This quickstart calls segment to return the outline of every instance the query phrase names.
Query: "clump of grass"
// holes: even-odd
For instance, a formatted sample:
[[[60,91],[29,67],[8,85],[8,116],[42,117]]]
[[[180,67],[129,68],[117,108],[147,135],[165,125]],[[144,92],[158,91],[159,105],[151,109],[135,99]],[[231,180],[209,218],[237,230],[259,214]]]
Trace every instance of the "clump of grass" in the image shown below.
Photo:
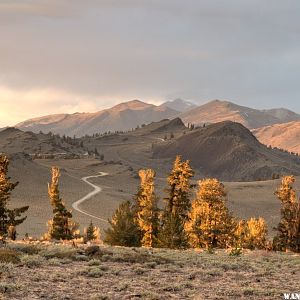
[[[157,263],[155,262],[148,262],[144,264],[145,267],[150,269],[154,269],[157,265]]]
[[[89,261],[89,258],[87,256],[80,254],[79,255],[75,255],[74,260],[79,261]]]
[[[2,274],[8,274],[10,270],[12,270],[14,266],[13,265],[12,263],[0,263],[0,278]]]
[[[21,257],[21,263],[26,266],[30,268],[38,267],[42,265],[45,261],[44,258],[38,255],[25,255]]]
[[[233,256],[238,257],[236,256],[241,256],[243,252],[242,249],[242,248],[237,247],[232,249],[231,248],[229,255],[229,256]]]
[[[79,272],[81,274],[79,275],[84,275],[88,277],[100,278],[101,277],[104,275],[104,271],[101,267],[95,266],[91,266],[93,267],[89,267]]]
[[[161,295],[158,294],[153,292],[146,292],[142,295],[142,299],[153,300],[159,300],[161,299]]]
[[[28,244],[22,243],[24,244],[15,243],[17,244],[13,244],[9,245],[10,248],[14,250],[25,254],[32,255],[38,254],[42,249],[41,247],[37,245]]]
[[[256,294],[256,290],[254,288],[248,287],[243,290],[243,295],[246,296],[251,296]]]
[[[0,263],[11,263],[16,264],[20,262],[20,257],[19,259],[20,253],[12,249],[7,248],[3,248],[1,249],[0,250]]]
[[[127,283],[119,283],[121,284],[116,287],[116,291],[120,292],[123,291],[127,290],[129,286]]]
[[[101,265],[101,261],[96,259],[93,259],[88,262],[88,266],[97,266]]]
[[[40,254],[42,256],[46,258],[47,259],[53,258],[66,259],[75,259],[77,253],[76,249],[64,246],[51,246],[46,249],[41,251]]]
[[[182,288],[182,287],[178,285],[173,284],[171,285],[167,285],[162,288],[162,291],[171,292],[179,292]]]
[[[1,282],[0,283],[0,292],[3,293],[7,293],[20,289],[20,285],[16,284]]]
[[[126,253],[117,253],[110,257],[110,260],[114,262],[127,263],[138,263],[143,264],[151,262],[153,263],[160,264],[167,264],[171,262],[172,261],[167,258],[162,257],[155,255],[150,255],[145,253],[135,252],[130,252]]]
[[[101,258],[105,255],[106,256],[112,256],[113,254],[112,252],[107,249],[103,248],[98,247],[100,246],[92,245],[94,246],[90,246],[85,249],[85,255],[89,257],[97,258]]]
[[[90,300],[108,300],[109,298],[110,297],[100,294],[94,294],[90,296]]]
[[[143,275],[146,271],[146,269],[138,267],[134,269],[134,273],[137,275]]]
[[[53,266],[61,266],[62,264],[61,262],[63,261],[57,258],[51,258],[49,259],[48,260],[48,265]]]

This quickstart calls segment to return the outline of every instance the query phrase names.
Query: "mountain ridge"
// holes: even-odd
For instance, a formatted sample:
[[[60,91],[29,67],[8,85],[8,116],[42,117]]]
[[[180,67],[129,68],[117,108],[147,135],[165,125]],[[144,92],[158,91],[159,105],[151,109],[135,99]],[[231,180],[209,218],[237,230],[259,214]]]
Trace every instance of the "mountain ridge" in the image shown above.
[[[228,121],[224,121],[191,131],[191,132],[172,140],[162,143],[156,145],[153,150],[153,158],[169,158],[178,155],[182,155],[184,159],[189,159],[194,167],[205,177],[216,177],[222,180],[229,181],[246,181],[270,179],[275,175],[293,174],[300,175],[300,160],[297,156],[293,156],[278,150],[269,149],[258,141],[256,137],[245,127],[239,123]]]
[[[139,100],[133,100],[127,102],[119,103],[111,108],[102,110],[94,113],[86,113],[64,114],[51,115],[32,119],[19,123],[15,127],[25,131],[29,130],[38,133],[40,130],[46,133],[50,131],[57,134],[61,134],[81,136],[88,134],[101,133],[111,131],[123,131],[130,130],[135,127],[144,123],[148,123],[159,120],[176,116],[179,112],[167,107],[162,107],[146,103]]]
[[[238,105],[229,101],[213,100],[182,114],[178,116],[186,123],[193,123],[196,125],[202,125],[206,123],[216,123],[224,121],[232,121],[240,123],[250,129],[281,123],[285,123],[291,121],[300,120],[300,115],[287,109],[279,108],[264,110],[260,110]]]

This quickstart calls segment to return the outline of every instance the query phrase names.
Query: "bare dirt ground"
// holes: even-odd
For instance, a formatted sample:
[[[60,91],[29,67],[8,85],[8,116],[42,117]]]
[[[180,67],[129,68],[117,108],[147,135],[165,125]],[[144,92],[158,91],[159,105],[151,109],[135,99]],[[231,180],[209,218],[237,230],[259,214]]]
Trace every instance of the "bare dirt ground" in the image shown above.
[[[5,249],[0,249],[0,299],[131,299],[261,299],[283,299],[283,293],[300,292],[300,256],[295,254],[264,252],[266,251],[248,251],[240,256],[236,257],[223,250],[218,250],[213,254],[197,250],[180,251],[161,249],[129,248],[100,246],[100,248],[83,246],[76,248],[58,245],[46,245],[11,244],[7,247],[14,249],[12,253],[4,255]]]

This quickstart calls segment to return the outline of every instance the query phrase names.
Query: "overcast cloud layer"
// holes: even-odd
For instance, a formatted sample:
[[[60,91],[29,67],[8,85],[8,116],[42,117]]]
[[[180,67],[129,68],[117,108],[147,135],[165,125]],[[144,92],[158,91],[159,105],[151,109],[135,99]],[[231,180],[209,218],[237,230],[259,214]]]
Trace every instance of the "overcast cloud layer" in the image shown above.
[[[0,126],[10,125],[30,117],[53,113],[84,111],[94,111],[108,107],[121,101],[136,99],[157,103],[179,97],[201,104],[212,99],[225,99],[244,105],[261,108],[288,107],[300,113],[300,17],[300,0],[294,0],[209,0],[97,0],[0,0]]]

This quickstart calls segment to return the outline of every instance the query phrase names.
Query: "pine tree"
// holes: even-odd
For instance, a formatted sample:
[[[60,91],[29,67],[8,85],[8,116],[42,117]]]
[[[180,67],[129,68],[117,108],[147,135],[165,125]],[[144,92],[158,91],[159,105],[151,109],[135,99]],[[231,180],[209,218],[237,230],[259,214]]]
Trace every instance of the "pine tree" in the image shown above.
[[[174,248],[184,248],[188,246],[186,235],[184,229],[184,225],[188,218],[188,214],[191,208],[190,193],[192,186],[190,180],[193,175],[194,174],[190,165],[189,161],[182,161],[180,156],[177,156],[174,163],[173,168],[168,178],[168,197],[165,198],[166,205],[162,215],[161,224],[159,235],[159,243],[161,247]]]
[[[265,220],[262,218],[250,218],[248,221],[242,220],[238,222],[235,233],[236,241],[236,246],[240,248],[255,249],[265,249],[266,247],[267,228]]]
[[[275,193],[281,202],[281,219],[276,229],[277,230],[277,234],[274,239],[273,243],[275,249],[283,251],[288,250],[298,252],[300,252],[300,202],[297,198],[295,190],[293,189],[293,185],[295,181],[295,176],[285,176],[282,180],[281,185]]]
[[[141,181],[139,190],[136,197],[137,207],[136,221],[140,228],[142,235],[141,245],[145,247],[151,247],[156,246],[157,241],[158,221],[158,211],[157,204],[158,200],[155,194],[154,189],[154,182],[155,172],[150,169],[145,170],[140,170],[139,173],[140,179]]]
[[[189,215],[189,220],[186,224],[185,228],[189,238],[189,242],[192,247],[204,247],[208,249],[218,247],[223,248],[229,246],[232,242],[235,225],[235,223],[226,206],[226,194],[224,185],[216,179],[205,179],[200,181],[199,182],[199,188],[196,199],[193,202],[191,211]]]
[[[59,192],[59,183],[60,171],[58,167],[52,167],[52,179],[51,184],[48,184],[48,193],[50,200],[50,202],[53,208],[53,219],[48,222],[48,232],[45,237],[47,239],[66,240],[70,240],[79,236],[78,226],[79,225],[72,220],[72,215],[71,211],[67,210],[64,203],[60,197]]]
[[[84,237],[85,241],[91,241],[100,240],[100,229],[94,226],[94,225],[91,220],[90,223],[88,227],[84,229]]]
[[[18,219],[21,215],[28,210],[29,206],[19,207],[21,208],[10,209],[7,207],[10,199],[11,193],[18,184],[18,182],[14,183],[10,182],[10,177],[6,174],[8,174],[9,160],[4,154],[0,154],[0,236],[3,238],[8,237],[14,240],[16,239],[17,232],[16,231],[16,226],[24,222],[25,217]]]
[[[111,220],[109,220],[110,227],[105,232],[105,238],[104,242],[105,242],[111,245],[125,246],[132,247],[136,247],[140,246],[141,234],[139,227],[136,223],[135,219],[136,213],[136,208],[128,201],[124,201],[126,202],[121,203],[116,211],[113,216]]]

